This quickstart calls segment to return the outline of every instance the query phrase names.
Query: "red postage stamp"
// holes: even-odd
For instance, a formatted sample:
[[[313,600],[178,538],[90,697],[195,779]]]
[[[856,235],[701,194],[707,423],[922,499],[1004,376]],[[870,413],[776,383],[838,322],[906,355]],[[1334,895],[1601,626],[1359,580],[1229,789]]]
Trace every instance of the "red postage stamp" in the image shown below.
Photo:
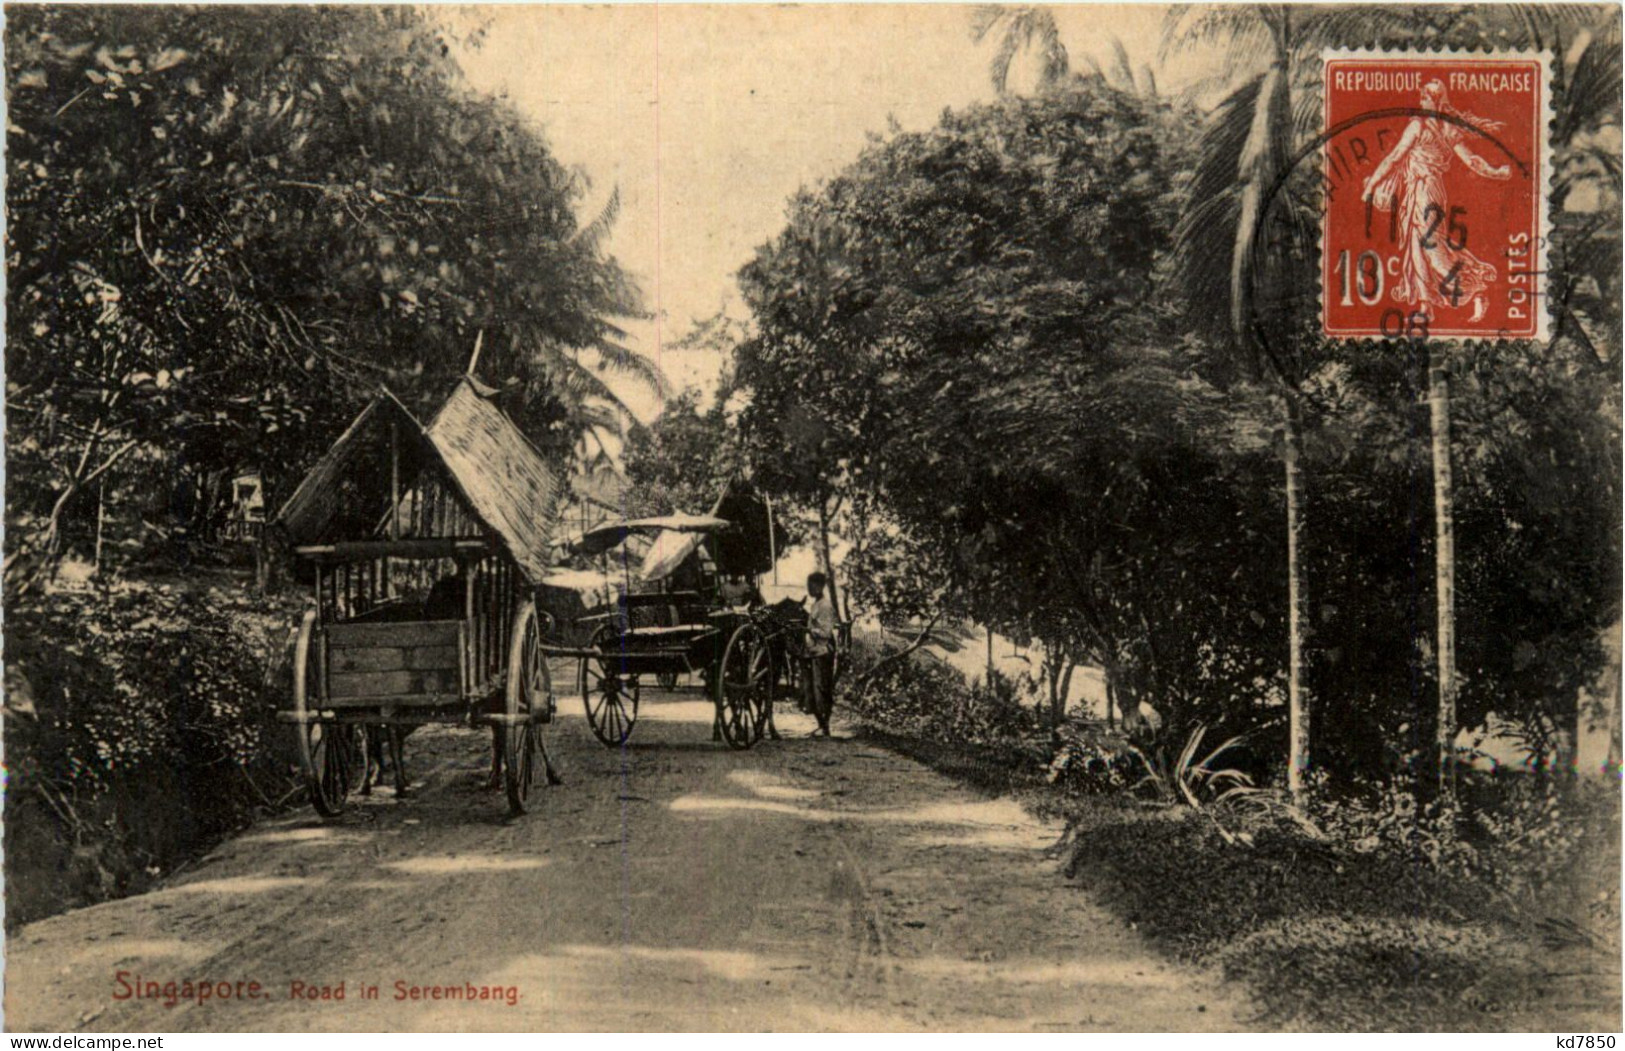
[[[1548,223],[1549,72],[1545,54],[1339,51],[1324,55],[1325,204],[1322,231],[1321,334],[1334,338],[1545,339],[1548,326],[1544,284]]]

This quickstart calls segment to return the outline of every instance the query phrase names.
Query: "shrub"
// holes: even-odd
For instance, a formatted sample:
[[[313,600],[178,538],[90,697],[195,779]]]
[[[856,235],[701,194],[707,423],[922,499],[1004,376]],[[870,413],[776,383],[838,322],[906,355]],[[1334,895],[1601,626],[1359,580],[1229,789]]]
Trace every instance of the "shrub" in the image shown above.
[[[1143,773],[1139,760],[1122,736],[1093,726],[1069,723],[1060,731],[1058,743],[1048,768],[1047,780],[1068,796],[1097,796],[1127,791]]]
[[[1310,808],[1310,818],[1333,840],[1358,854],[1381,854],[1424,866],[1433,871],[1466,877],[1479,875],[1481,860],[1476,846],[1463,836],[1463,814],[1458,807],[1420,800],[1410,786],[1396,782],[1360,783],[1359,790],[1316,798]]]
[[[286,693],[284,653],[293,609],[287,604],[250,597],[234,584],[177,586],[122,582],[103,588],[58,589],[9,612],[6,642],[7,756],[12,773],[6,801],[8,924],[14,925],[66,907],[127,893],[279,803],[291,788],[289,734],[271,718],[275,695]]]
[[[1010,679],[995,673],[990,683],[971,683],[955,668],[933,660],[905,657],[888,661],[891,655],[855,645],[842,685],[844,703],[864,721],[888,732],[962,744],[1000,744],[1028,740],[1040,730],[1032,682]]]
[[[1334,796],[1320,796],[1311,807],[1311,819],[1330,837],[1357,854],[1381,854],[1463,880],[1471,880],[1520,908],[1541,910],[1568,896],[1579,873],[1600,858],[1611,859],[1617,876],[1619,803],[1618,787],[1507,771],[1492,775],[1464,775],[1456,803],[1421,800],[1407,784],[1357,782],[1353,789]],[[1617,927],[1617,892],[1613,900]]]
[[[1524,777],[1464,781],[1458,807],[1421,802],[1403,786],[1365,785],[1364,792],[1319,798],[1305,815],[1263,792],[1245,798],[1276,800],[1215,815],[1212,806],[1138,806],[1125,796],[1078,800],[1070,817],[1068,872],[1155,943],[1182,958],[1216,963],[1227,977],[1245,982],[1272,1023],[1348,1029],[1504,1028],[1507,1015],[1519,1016],[1519,1025],[1545,1029],[1551,998],[1582,996],[1584,1010],[1611,1002],[1617,1019],[1617,983],[1606,994],[1578,993],[1548,968],[1553,952],[1566,952],[1571,975],[1610,974],[1619,956],[1619,792],[1615,785],[1566,784]]]

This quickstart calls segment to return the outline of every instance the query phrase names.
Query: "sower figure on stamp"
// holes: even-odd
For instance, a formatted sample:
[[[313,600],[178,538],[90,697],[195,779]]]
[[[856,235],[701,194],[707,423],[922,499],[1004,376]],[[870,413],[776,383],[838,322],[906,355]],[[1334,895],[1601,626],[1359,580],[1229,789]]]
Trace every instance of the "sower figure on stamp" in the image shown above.
[[[807,577],[808,605],[807,640],[808,674],[805,678],[809,707],[818,724],[813,736],[830,736],[829,721],[833,705],[833,686],[837,619],[833,604],[826,592],[827,576],[816,570]]]
[[[1393,213],[1400,246],[1400,279],[1392,290],[1393,298],[1431,319],[1437,306],[1460,307],[1464,302],[1472,304],[1471,322],[1482,320],[1487,309],[1485,288],[1498,280],[1497,269],[1466,250],[1464,233],[1457,241],[1445,220],[1451,212],[1443,183],[1453,155],[1477,175],[1498,181],[1510,178],[1510,165],[1495,167],[1468,149],[1464,141],[1473,131],[1459,123],[1431,116],[1412,118],[1394,148],[1363,183],[1362,199],[1379,211]],[[1423,109],[1449,115],[1485,132],[1499,129],[1503,123],[1463,112],[1450,105],[1443,82],[1434,78],[1422,87],[1420,104]]]

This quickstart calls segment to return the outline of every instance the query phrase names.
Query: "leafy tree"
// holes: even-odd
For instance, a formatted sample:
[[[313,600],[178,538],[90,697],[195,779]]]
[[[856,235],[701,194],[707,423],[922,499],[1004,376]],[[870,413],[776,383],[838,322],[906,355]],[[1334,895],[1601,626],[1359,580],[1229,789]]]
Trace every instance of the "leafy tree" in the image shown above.
[[[627,514],[632,517],[709,512],[731,478],[740,472],[734,433],[720,400],[703,412],[699,407],[701,393],[691,387],[667,403],[660,416],[652,424],[632,426],[623,454],[626,477],[629,484]]]
[[[975,44],[994,42],[989,64],[989,78],[999,96],[1009,94],[1009,76],[1012,64],[1024,52],[1036,52],[1040,63],[1036,88],[1041,92],[1054,90],[1079,75],[1072,70],[1072,58],[1061,39],[1052,9],[1047,7],[1003,4],[978,4],[972,8],[970,16],[970,35]],[[1104,69],[1090,54],[1079,55],[1089,77],[1100,80],[1119,90],[1154,97],[1158,94],[1154,75],[1148,65],[1142,64],[1138,77],[1134,74],[1127,51],[1119,37],[1106,34],[1112,46],[1112,63]]]
[[[1254,6],[1230,8],[1175,8],[1166,19],[1166,51],[1220,43],[1228,49],[1234,90],[1215,107],[1204,132],[1180,236],[1178,276],[1209,336],[1231,349],[1240,365],[1277,386],[1283,402],[1282,454],[1286,472],[1288,533],[1294,538],[1290,581],[1294,784],[1309,754],[1309,699],[1304,648],[1313,631],[1303,548],[1305,482],[1299,470],[1304,428],[1321,425],[1304,415],[1314,406],[1303,394],[1339,352],[1308,337],[1306,319],[1315,308],[1308,234],[1316,222],[1306,171],[1272,200],[1264,199],[1291,160],[1320,130],[1319,52],[1328,46],[1517,46],[1552,49],[1558,117],[1552,129],[1561,181],[1558,204],[1573,184],[1617,181],[1617,162],[1602,161],[1591,136],[1600,125],[1617,124],[1619,69],[1618,18],[1582,10],[1511,5],[1497,9]],[[1587,297],[1588,290],[1608,287],[1618,250],[1609,251],[1610,233],[1591,243],[1594,232],[1617,229],[1618,222],[1581,220],[1560,219],[1550,287],[1559,304],[1558,341],[1577,339],[1595,347],[1580,314],[1606,343],[1606,316],[1617,311]],[[1445,365],[1435,360],[1430,395],[1437,404],[1436,418],[1449,418]],[[1432,455],[1433,468],[1447,478],[1451,450],[1438,430]],[[1570,294],[1586,301],[1578,312],[1569,311]],[[1442,709],[1454,709],[1454,700],[1441,696]],[[1256,235],[1266,226],[1283,237]],[[1390,345],[1387,352],[1405,361],[1405,354]],[[1572,280],[1566,264],[1579,264]]]
[[[1256,470],[1258,445],[1222,394],[1190,375],[1199,349],[1180,340],[1153,294],[1178,207],[1172,195],[1184,122],[1163,105],[1092,82],[945,116],[938,128],[876,145],[821,191],[796,198],[787,230],[741,275],[759,334],[741,349],[737,376],[749,399],[742,415],[747,455],[781,464],[788,489],[816,464],[831,464],[840,483],[873,501],[903,533],[890,547],[934,553],[957,609],[1108,669],[1126,697],[1155,702],[1184,720],[1209,706],[1242,712],[1267,697],[1274,673],[1262,648],[1241,640],[1270,621],[1244,612],[1268,605],[1232,576],[1270,546],[1236,503],[1258,488],[1235,484],[1237,472]]]
[[[483,342],[479,373],[511,388],[511,408],[544,450],[565,457],[582,429],[607,423],[602,406],[617,401],[601,369],[663,389],[657,369],[624,347],[612,318],[640,310],[635,289],[599,245],[615,207],[585,226],[574,215],[584,188],[512,109],[466,88],[451,52],[456,41],[418,12],[395,8],[135,8],[21,8],[8,20],[6,62],[8,102],[7,397],[13,487],[8,499],[11,580],[53,566],[83,490],[118,473],[136,455],[158,459],[194,493],[245,464],[260,467],[274,499],[320,452],[359,404],[385,382],[420,410],[433,405]],[[156,498],[196,526],[211,500]]]
[[[1618,511],[1610,468],[1618,449],[1617,421],[1598,409],[1612,384],[1574,345],[1547,347],[1515,344],[1470,346],[1454,376],[1458,652],[1461,680],[1458,714],[1462,727],[1483,728],[1493,713],[1521,727],[1538,760],[1550,761],[1562,754],[1558,731],[1573,725],[1579,691],[1593,683],[1606,658],[1601,633],[1618,618]],[[1416,775],[1427,769],[1437,731],[1432,721],[1431,588],[1432,533],[1431,444],[1415,407],[1427,388],[1416,349],[1409,355],[1375,345],[1349,349],[1335,367],[1319,370],[1308,390],[1328,420],[1305,445],[1311,499],[1338,528],[1319,537],[1309,565],[1318,578],[1338,582],[1310,610],[1325,644],[1319,764],[1338,774]]]

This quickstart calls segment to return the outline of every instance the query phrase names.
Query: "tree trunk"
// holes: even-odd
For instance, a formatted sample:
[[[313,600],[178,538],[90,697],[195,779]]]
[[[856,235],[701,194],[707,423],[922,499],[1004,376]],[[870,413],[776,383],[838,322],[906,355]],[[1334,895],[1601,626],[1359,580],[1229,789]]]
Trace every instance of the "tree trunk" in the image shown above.
[[[1306,800],[1310,753],[1310,696],[1305,684],[1304,652],[1305,638],[1308,633],[1308,602],[1303,561],[1303,540],[1305,525],[1302,482],[1300,472],[1300,410],[1294,392],[1287,394],[1283,450],[1287,522],[1289,589],[1289,669],[1288,692],[1289,716],[1289,752],[1288,785],[1293,801],[1301,806]]]
[[[105,517],[105,477],[98,482],[97,510],[96,527],[92,575],[99,577],[101,573],[104,541]]]
[[[1070,691],[1070,685],[1075,663],[1069,659],[1064,659],[1055,665],[1055,673],[1051,686],[1049,719],[1052,733],[1057,734],[1066,721],[1067,703]]]
[[[1617,779],[1620,775],[1622,765],[1622,670],[1618,655],[1620,643],[1616,631],[1615,648],[1616,657],[1612,669],[1612,702],[1610,706],[1608,744],[1605,772],[1610,777]]]
[[[1457,726],[1457,696],[1458,684],[1455,661],[1455,567],[1453,525],[1453,488],[1450,433],[1450,401],[1449,378],[1441,350],[1436,344],[1430,351],[1429,382],[1436,535],[1436,570],[1438,709],[1437,735],[1439,787],[1442,798],[1453,799],[1455,792],[1455,773],[1454,751]]]
[[[1113,678],[1109,672],[1104,673],[1105,687],[1106,720],[1108,727],[1115,727],[1117,722],[1114,714],[1115,706],[1115,688]]]

